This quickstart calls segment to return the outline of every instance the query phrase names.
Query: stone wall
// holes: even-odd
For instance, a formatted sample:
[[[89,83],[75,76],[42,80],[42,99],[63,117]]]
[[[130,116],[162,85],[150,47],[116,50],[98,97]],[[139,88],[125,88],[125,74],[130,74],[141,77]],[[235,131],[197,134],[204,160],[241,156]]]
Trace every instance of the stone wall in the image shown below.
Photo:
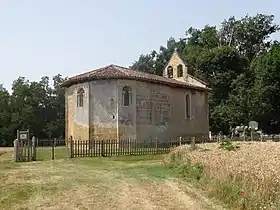
[[[168,77],[167,69],[170,65],[173,69],[173,79],[184,82],[189,82],[187,83],[193,84],[197,86],[204,87],[206,87],[206,85],[204,84],[196,78],[188,73],[188,69],[183,60],[182,60],[177,52],[174,52],[166,67],[163,72],[163,76],[166,77]],[[178,74],[177,69],[178,65],[182,65],[183,67],[183,75],[182,77],[178,77],[177,72]]]
[[[168,77],[167,74],[167,70],[168,66],[172,66],[173,68],[173,78],[175,79],[182,80],[183,78],[187,78],[188,74],[188,70],[187,67],[183,61],[180,57],[177,52],[174,52],[165,69],[164,70],[163,75],[164,77]],[[183,77],[179,78],[181,77],[178,78],[177,73],[177,68],[179,64],[180,66],[180,63],[183,67]]]
[[[159,85],[137,81],[120,80],[118,81],[119,93],[119,97],[121,100],[121,90],[123,86],[128,85],[132,88],[133,92],[132,99],[132,106],[128,107],[122,107],[119,99],[119,119],[118,123],[119,129],[119,134],[120,138],[124,137],[142,139],[153,138],[151,139],[158,138],[165,139],[183,136],[193,136],[208,135],[208,116],[207,95],[205,92],[197,91],[191,91],[187,89],[177,88],[172,88],[167,86]],[[185,113],[185,95],[189,93],[191,100],[191,117],[186,120]]]

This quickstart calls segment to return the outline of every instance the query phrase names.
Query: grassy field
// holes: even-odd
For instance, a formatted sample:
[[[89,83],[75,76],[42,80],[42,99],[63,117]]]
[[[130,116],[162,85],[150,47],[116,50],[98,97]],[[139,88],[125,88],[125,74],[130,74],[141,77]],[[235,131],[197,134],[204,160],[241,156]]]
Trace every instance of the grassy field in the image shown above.
[[[166,164],[178,169],[189,180],[193,181],[201,188],[205,190],[208,195],[223,201],[230,207],[238,209],[280,209],[280,143],[272,142],[238,142],[232,144],[238,147],[234,151],[229,151],[224,148],[220,148],[218,143],[200,145],[194,150],[190,150],[188,146],[179,147],[173,150],[168,156],[165,161]]]
[[[222,208],[206,198],[186,183],[177,178],[177,172],[169,169],[162,163],[163,155],[151,156],[127,156],[99,158],[83,158],[67,159],[62,157],[53,161],[49,160],[49,152],[41,153],[40,161],[25,163],[16,163],[12,162],[12,153],[6,149],[4,151],[0,149],[1,153],[0,160],[0,209],[68,209],[172,209],[220,209]]]

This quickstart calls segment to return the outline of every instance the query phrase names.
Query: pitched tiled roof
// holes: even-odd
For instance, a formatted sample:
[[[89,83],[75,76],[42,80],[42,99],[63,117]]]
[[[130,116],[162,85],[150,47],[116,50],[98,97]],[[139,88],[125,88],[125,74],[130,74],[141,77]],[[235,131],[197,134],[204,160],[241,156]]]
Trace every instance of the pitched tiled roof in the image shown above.
[[[81,83],[94,80],[118,79],[126,79],[135,80],[153,83],[171,86],[174,87],[188,88],[192,89],[203,90],[211,90],[208,88],[200,87],[192,84],[178,81],[177,80],[156,75],[142,72],[133,70],[128,68],[115,65],[111,64],[113,65],[111,65],[94,70],[72,77],[68,79],[61,84],[62,87],[68,87],[74,84]]]

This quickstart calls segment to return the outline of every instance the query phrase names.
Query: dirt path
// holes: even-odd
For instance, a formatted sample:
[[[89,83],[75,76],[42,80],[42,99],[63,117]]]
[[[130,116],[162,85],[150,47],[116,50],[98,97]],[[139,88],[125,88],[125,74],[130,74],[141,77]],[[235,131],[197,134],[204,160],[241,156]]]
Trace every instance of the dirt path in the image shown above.
[[[162,210],[176,209],[181,210],[191,210],[214,209],[222,209],[222,208],[212,203],[207,199],[199,195],[199,199],[194,198],[195,190],[188,187],[180,184],[177,180],[168,180],[161,183],[145,184],[135,184],[123,183],[123,188],[119,189],[118,196],[115,201],[117,206],[115,205],[116,209],[142,209],[153,210],[157,209]]]
[[[72,210],[97,210],[101,209],[138,210],[174,210],[184,210],[223,209],[198,193],[184,182],[171,175],[159,161],[130,162],[118,161],[106,161],[110,159],[93,159],[67,160],[49,161],[45,161],[12,165],[6,161],[1,163],[7,165],[2,165],[0,173],[0,188],[4,189],[3,194],[0,190],[0,203],[4,209],[13,209]],[[0,158],[11,157],[8,154]]]

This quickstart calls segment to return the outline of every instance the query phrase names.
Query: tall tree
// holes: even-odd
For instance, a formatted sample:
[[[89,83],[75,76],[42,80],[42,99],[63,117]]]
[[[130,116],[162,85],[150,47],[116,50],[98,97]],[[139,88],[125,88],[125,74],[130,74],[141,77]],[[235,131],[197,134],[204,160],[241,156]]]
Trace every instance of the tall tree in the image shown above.
[[[270,51],[257,58],[252,62],[251,69],[255,74],[255,78],[254,85],[252,89],[252,95],[254,103],[253,102],[252,106],[253,111],[254,109],[255,119],[259,121],[262,128],[268,132],[273,133],[279,132],[280,128],[280,44],[275,44]]]
[[[10,96],[8,92],[3,86],[4,85],[0,84],[0,124],[0,146],[7,146],[8,144],[8,139],[10,138],[9,127],[11,119],[10,100]]]
[[[231,17],[221,23],[221,27],[206,25],[203,29],[198,29],[191,27],[186,30],[185,36],[177,41],[171,37],[167,42],[166,47],[161,46],[159,51],[149,54],[135,62],[136,66],[146,66],[140,70],[161,75],[162,71],[167,63],[175,47],[177,47],[183,58],[187,61],[189,73],[208,82],[212,90],[209,101],[210,105],[210,122],[212,131],[222,130],[224,132],[228,132],[228,127],[242,124],[246,124],[253,119],[265,119],[258,117],[261,114],[259,109],[253,107],[260,98],[256,96],[257,84],[262,76],[258,76],[255,70],[255,63],[258,58],[265,54],[276,44],[275,40],[271,40],[271,35],[279,30],[279,26],[274,21],[274,15],[258,14],[254,16],[247,15],[239,19]],[[268,106],[275,107],[268,100],[264,103]],[[270,127],[263,128],[268,131],[273,124],[266,122]],[[268,69],[269,64],[266,64]]]

